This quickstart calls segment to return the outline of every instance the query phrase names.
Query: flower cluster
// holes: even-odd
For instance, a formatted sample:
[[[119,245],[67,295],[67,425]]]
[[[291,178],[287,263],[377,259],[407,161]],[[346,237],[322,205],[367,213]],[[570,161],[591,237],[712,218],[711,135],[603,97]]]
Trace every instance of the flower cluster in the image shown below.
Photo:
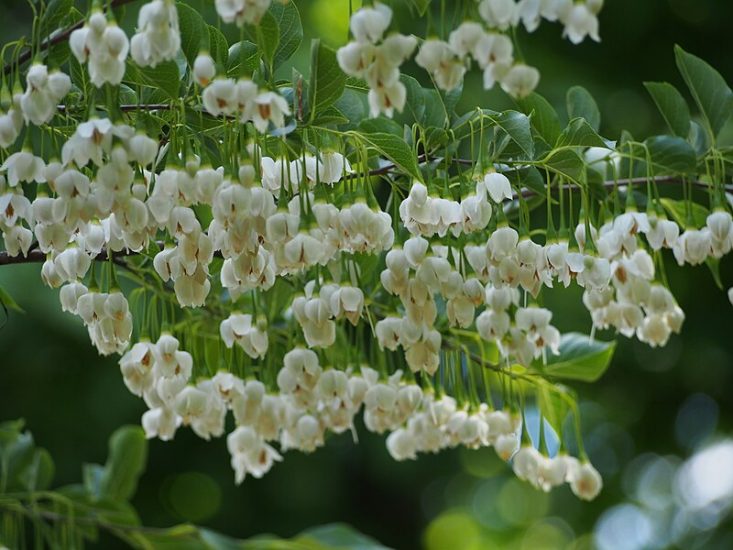
[[[106,83],[113,85],[120,85],[125,72],[125,63],[130,47],[129,41],[124,31],[113,21],[107,21],[103,13],[95,10],[83,28],[76,30],[71,34],[69,44],[72,52],[81,65],[88,62],[90,81],[97,87],[101,87]]]
[[[180,50],[181,42],[177,10],[173,0],[153,0],[141,7],[138,15],[137,32],[130,41],[130,53],[135,63],[142,67],[155,67],[162,62],[174,59]]]
[[[392,10],[384,4],[376,3],[374,7],[366,7],[357,11],[352,15],[350,27],[354,40],[338,50],[337,56],[340,67],[348,75],[364,79],[370,87],[368,98],[372,118],[383,114],[391,118],[395,111],[402,112],[405,105],[407,92],[405,86],[400,80],[400,65],[411,56],[417,44],[417,38],[396,33],[383,38],[392,18]]]
[[[581,462],[577,458],[564,454],[559,454],[554,457],[547,457],[530,445],[525,445],[517,452],[513,460],[513,469],[518,478],[527,481],[537,488],[546,492],[557,486],[568,483],[575,495],[584,500],[592,500],[598,495],[602,487],[602,480],[596,469],[589,462]]]
[[[269,8],[272,0],[215,0],[215,6],[218,16],[226,23],[235,23],[240,27],[246,24],[258,24]]]
[[[271,122],[275,128],[282,128],[285,124],[285,117],[291,114],[288,103],[279,93],[259,88],[251,79],[243,78],[236,80],[229,78],[216,78],[205,87],[203,94],[203,104],[208,113],[214,116],[224,116],[235,117],[243,123],[252,122],[259,132],[265,133]],[[202,76],[201,81],[210,80],[210,77]]]
[[[449,91],[460,85],[472,58],[483,71],[484,89],[491,89],[498,82],[506,92],[515,97],[520,98],[527,96],[538,86],[540,76],[538,70],[523,63],[517,63],[514,59],[514,45],[507,35],[495,30],[488,31],[480,23],[469,21],[463,23],[451,33],[448,42],[437,39],[429,39],[424,42],[416,58],[416,63],[430,72],[438,88]]]
[[[29,70],[27,76],[27,87],[19,100],[20,107],[24,120],[35,125],[41,125],[49,122],[56,112],[59,101],[68,94],[71,88],[71,82],[68,76],[60,71],[49,71],[45,65],[35,63]],[[20,131],[18,127],[16,134]]]

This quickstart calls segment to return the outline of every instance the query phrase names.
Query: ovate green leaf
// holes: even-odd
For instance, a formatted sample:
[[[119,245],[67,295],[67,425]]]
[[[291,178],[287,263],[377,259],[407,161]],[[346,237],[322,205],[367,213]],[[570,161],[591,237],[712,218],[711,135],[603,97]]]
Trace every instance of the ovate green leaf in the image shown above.
[[[244,75],[250,75],[260,67],[260,52],[255,44],[246,40],[233,44],[229,49],[227,58],[227,75],[233,77]]]
[[[532,126],[543,139],[550,145],[556,142],[562,129],[559,118],[556,111],[544,97],[534,92],[530,95],[518,100],[518,104],[523,113],[530,116]]]
[[[561,133],[556,143],[556,147],[570,146],[593,147],[606,147],[606,143],[584,118],[575,118],[570,121],[568,125]]]
[[[548,355],[546,366],[538,365],[538,369],[548,376],[589,382],[593,382],[600,378],[609,366],[615,350],[616,343],[596,340],[591,340],[589,336],[578,333],[569,333],[562,336],[559,355]]]
[[[118,429],[111,437],[109,443],[109,455],[99,482],[99,497],[124,501],[129,500],[135,492],[138,479],[144,470],[147,460],[147,441],[142,429],[138,426],[127,426]]]
[[[531,132],[530,121],[526,115],[517,111],[511,110],[496,114],[488,114],[487,117],[490,121],[504,131],[519,148],[526,159],[532,159],[534,156],[534,143]]]
[[[200,13],[185,3],[179,2],[176,5],[178,14],[181,42],[181,48],[190,66],[193,67],[194,62],[199,52],[203,50],[211,52],[210,41],[210,36],[207,25]]]
[[[222,32],[212,25],[208,25],[210,48],[209,53],[216,63],[224,67],[227,67],[228,57],[228,44],[226,39]]]
[[[647,90],[652,97],[660,112],[672,132],[678,136],[686,139],[690,131],[690,113],[688,105],[681,94],[675,87],[668,83],[664,82],[645,82],[644,84]]]
[[[675,54],[677,66],[705,120],[712,138],[716,137],[733,111],[733,92],[719,72],[714,69],[707,63],[698,57],[686,52],[680,47],[676,45]]]
[[[576,86],[569,89],[567,93],[566,98],[568,117],[571,119],[578,117],[585,119],[592,128],[597,132],[600,127],[601,117],[599,109],[595,101],[589,92],[584,88],[580,86]]]
[[[410,176],[421,180],[421,175],[415,158],[411,149],[405,141],[400,137],[392,134],[382,133],[364,133],[362,134],[357,134],[368,146],[373,148],[388,159]]]
[[[346,76],[339,67],[335,51],[320,43],[317,39],[312,41],[311,64],[311,76],[309,84],[309,96],[310,116],[312,120],[339,99],[345,89]]]
[[[158,90],[168,97],[174,99],[179,98],[180,80],[180,73],[177,64],[173,61],[166,61],[158,64],[154,67],[139,67],[128,61],[124,80],[131,83]]]

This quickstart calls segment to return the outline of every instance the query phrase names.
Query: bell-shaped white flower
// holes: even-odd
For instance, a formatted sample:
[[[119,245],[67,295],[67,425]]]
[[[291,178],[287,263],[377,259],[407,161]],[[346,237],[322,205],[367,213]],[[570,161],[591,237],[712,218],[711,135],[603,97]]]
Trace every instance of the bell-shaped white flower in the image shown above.
[[[496,203],[499,204],[505,199],[512,200],[513,194],[510,181],[506,176],[497,172],[489,172],[484,176],[483,180],[478,183],[477,188],[478,195],[484,198],[489,197]]]
[[[484,20],[489,26],[503,31],[511,27],[516,25],[518,19],[519,13],[517,5],[514,0],[482,0],[479,5],[479,13]]]
[[[572,490],[575,495],[584,500],[593,500],[600,492],[602,488],[602,479],[599,473],[591,464],[586,462],[582,464],[578,464],[570,468],[567,475]]]
[[[174,3],[170,0],[153,0],[141,7],[138,16],[137,32],[130,41],[130,53],[135,63],[143,67],[154,67],[164,61],[174,59],[180,50],[181,42],[177,10]]]
[[[216,67],[213,59],[207,52],[202,52],[195,58],[193,68],[193,76],[196,82],[203,88],[207,87],[212,81],[216,75]]]
[[[384,4],[377,2],[374,7],[365,7],[355,12],[352,16],[350,22],[350,28],[355,40],[361,43],[375,43],[381,40],[384,33],[390,25],[392,15],[392,11],[390,7]]]
[[[562,20],[565,26],[563,33],[573,44],[579,44],[588,36],[596,42],[600,42],[600,38],[598,33],[599,27],[598,17],[593,13],[586,3],[575,3]]]
[[[524,98],[534,91],[539,83],[540,77],[540,73],[536,68],[525,64],[517,63],[501,78],[501,86],[504,91],[513,97],[519,99]]]
[[[466,68],[463,62],[458,55],[449,44],[437,39],[427,39],[422,45],[415,59],[416,63],[431,73],[438,87],[443,90],[448,91],[452,90],[461,84]]]

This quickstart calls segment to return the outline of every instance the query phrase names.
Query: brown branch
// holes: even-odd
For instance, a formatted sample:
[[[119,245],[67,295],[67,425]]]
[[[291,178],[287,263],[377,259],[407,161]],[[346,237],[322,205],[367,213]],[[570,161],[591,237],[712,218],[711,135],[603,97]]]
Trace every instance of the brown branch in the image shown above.
[[[47,254],[38,249],[33,249],[28,252],[27,256],[11,256],[6,252],[0,252],[0,265],[7,265],[33,263],[40,263],[45,262],[47,258]],[[138,252],[127,250],[112,252],[112,261],[126,268],[124,262],[121,264],[123,258],[138,255]],[[96,261],[104,262],[109,260],[108,251],[104,248],[98,255],[93,258]],[[161,251],[164,247],[164,243],[159,240],[154,243]]]
[[[47,38],[40,44],[40,51],[44,51],[55,45],[68,39],[73,31],[79,29],[85,24],[85,20],[83,19],[53,36]],[[31,60],[33,53],[32,47],[21,53],[16,61],[5,65],[3,72],[6,75],[10,74],[15,66],[19,66]],[[111,7],[116,8],[135,1],[136,0],[112,0]]]
[[[170,110],[174,107],[172,104],[162,103],[157,103],[153,104],[123,104],[117,107],[123,112],[132,112],[140,110],[143,111],[166,110]],[[65,105],[58,105],[58,109],[62,114],[73,110],[76,108]]]

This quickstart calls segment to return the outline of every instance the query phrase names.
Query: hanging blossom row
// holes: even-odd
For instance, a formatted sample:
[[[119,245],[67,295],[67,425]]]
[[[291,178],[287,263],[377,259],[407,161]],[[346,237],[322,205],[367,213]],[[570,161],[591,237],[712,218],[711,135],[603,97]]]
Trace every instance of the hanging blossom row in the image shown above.
[[[476,6],[478,21],[465,21],[451,32],[448,41],[430,37],[423,41],[415,58],[416,63],[430,74],[438,88],[447,92],[461,86],[465,73],[474,61],[483,72],[484,88],[488,90],[498,83],[508,94],[518,98],[526,97],[538,86],[540,71],[516,58],[511,33],[521,23],[528,32],[534,32],[542,20],[559,21],[565,26],[564,34],[576,45],[588,36],[599,42],[597,14],[602,10],[603,0],[593,0],[577,3],[567,0],[482,0]],[[370,89],[368,97],[372,116],[384,115],[390,117],[404,109],[407,93],[404,83],[400,81],[400,66],[412,55],[418,44],[416,37],[397,34],[385,35],[391,25],[392,11],[386,4],[376,3],[374,7],[365,7],[354,13],[349,24],[354,40],[338,50],[338,59],[341,69],[348,75],[365,80]]]
[[[326,433],[354,432],[354,419],[363,406],[366,429],[387,435],[387,450],[398,461],[460,445],[470,448],[493,446],[521,478],[544,490],[567,482],[578,497],[591,499],[599,492],[602,481],[581,450],[579,459],[532,445],[520,411],[505,394],[501,407],[491,407],[491,389],[483,387],[483,400],[450,394],[439,381],[452,372],[470,373],[476,365],[448,364],[455,331],[474,329],[482,343],[497,347],[500,369],[518,364],[528,367],[558,353],[561,340],[551,312],[536,301],[543,287],[580,285],[594,328],[611,328],[654,346],[664,345],[685,317],[654,266],[658,250],[671,249],[678,263],[695,265],[729,253],[733,244],[733,218],[722,202],[701,227],[683,230],[654,209],[639,213],[632,202],[599,225],[584,218],[539,243],[530,238],[527,225],[510,226],[504,212],[517,190],[505,165],[475,168],[457,200],[434,182],[411,181],[385,205],[363,173],[366,161],[348,139],[330,148],[309,145],[289,155],[266,141],[269,133],[284,127],[292,113],[288,101],[276,90],[251,78],[219,75],[213,57],[201,52],[190,72],[201,91],[201,109],[223,123],[255,128],[224,167],[212,163],[199,143],[165,143],[121,121],[92,116],[74,127],[54,160],[35,154],[30,140],[5,158],[0,171],[0,229],[9,256],[27,255],[35,246],[47,256],[40,273],[46,285],[60,289],[61,308],[81,318],[95,347],[104,355],[119,354],[124,383],[149,406],[141,421],[148,436],[168,440],[183,424],[205,439],[224,435],[226,414],[231,410],[237,427],[226,437],[237,481],[263,475],[288,449],[309,452],[324,444]],[[356,11],[351,20],[352,40],[336,56],[344,72],[367,81],[372,116],[402,111],[407,97],[399,67],[417,51],[416,60],[446,92],[459,86],[473,60],[483,70],[485,87],[498,85],[517,97],[535,89],[540,73],[516,58],[510,31],[521,23],[531,33],[542,19],[561,21],[571,42],[598,38],[597,18],[602,2],[484,0],[476,4],[477,20],[462,23],[445,41],[388,33],[393,13],[384,3]],[[155,282],[171,290],[182,308],[206,308],[206,322],[216,318],[213,340],[257,368],[242,377],[194,363],[196,341],[181,325],[150,342],[135,327],[134,313],[111,268],[105,282],[93,265],[102,253],[150,253]],[[120,85],[129,55],[137,66],[152,67],[178,57],[181,42],[174,2],[153,0],[140,9],[136,33],[130,41],[111,16],[97,10],[70,37],[71,54],[86,67],[93,86]],[[72,85],[67,75],[35,63],[0,119],[0,146],[11,149],[24,129],[49,124]],[[225,23],[257,24],[270,7],[270,1],[216,0],[217,13]],[[378,368],[364,359],[334,361],[332,351],[366,347],[366,334],[402,368]],[[590,149],[586,160],[605,177],[619,176],[619,155],[609,149]],[[282,310],[271,316],[261,298],[280,281],[292,286]],[[372,259],[380,266],[368,273],[363,258]]]

